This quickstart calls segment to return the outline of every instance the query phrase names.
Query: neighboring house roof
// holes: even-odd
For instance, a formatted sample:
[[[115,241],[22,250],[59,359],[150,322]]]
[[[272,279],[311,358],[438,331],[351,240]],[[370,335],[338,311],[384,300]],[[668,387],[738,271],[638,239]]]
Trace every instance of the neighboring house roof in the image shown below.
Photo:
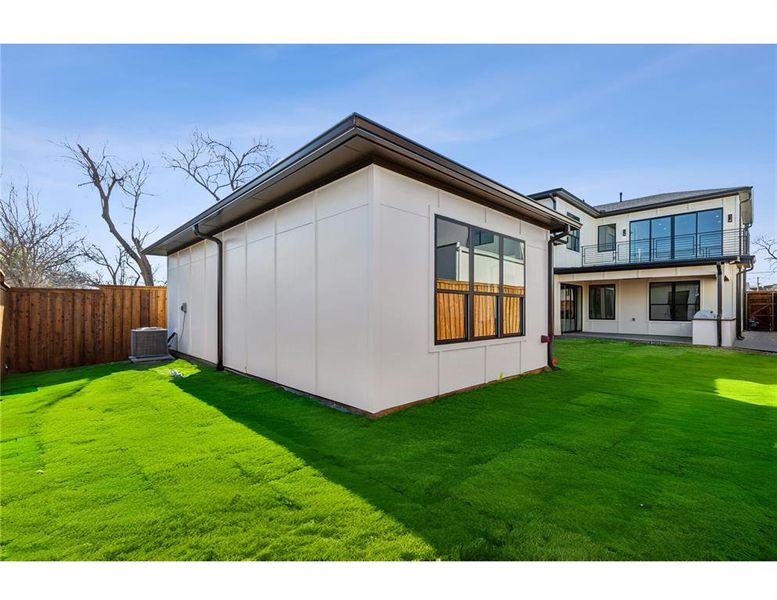
[[[541,200],[554,196],[562,199],[595,217],[601,217],[635,211],[642,209],[674,205],[731,195],[743,192],[752,192],[752,186],[739,186],[741,187],[718,188],[664,193],[630,199],[598,205],[591,205],[563,188],[557,188],[529,195],[532,199]]]
[[[596,210],[605,215],[631,211],[650,207],[665,206],[731,195],[744,191],[750,191],[752,187],[729,187],[664,193],[624,200],[619,202],[613,202],[594,206]]]
[[[544,206],[534,200],[488,178],[360,115],[355,112],[291,155],[275,164],[262,174],[145,249],[146,254],[167,255],[199,241],[192,229],[196,223],[204,234],[216,234],[370,164],[378,164],[485,205],[517,216],[522,219],[555,232],[569,227],[578,228],[579,223]]]

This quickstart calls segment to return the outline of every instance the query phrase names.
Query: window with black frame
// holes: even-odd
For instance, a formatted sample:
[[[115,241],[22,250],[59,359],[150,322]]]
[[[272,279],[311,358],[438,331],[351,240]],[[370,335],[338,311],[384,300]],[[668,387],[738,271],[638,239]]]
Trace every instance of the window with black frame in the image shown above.
[[[435,344],[523,335],[524,324],[525,270],[525,247],[523,241],[438,216],[435,221]]]
[[[610,284],[606,285],[589,285],[589,318],[593,320],[615,320],[615,285]]]
[[[571,229],[567,237],[567,243],[566,245],[568,249],[578,252],[580,251],[580,229]],[[580,223],[580,218],[572,213],[567,212],[567,216],[576,221]]]
[[[657,217],[630,222],[630,262],[648,262],[682,260],[723,256],[723,220],[722,209],[716,208],[702,211]]]
[[[616,238],[616,224],[608,224],[598,226],[597,239],[597,252],[610,252],[615,250]]]
[[[700,281],[681,281],[679,282],[658,282],[650,283],[650,310],[649,319],[656,321],[691,321],[696,312],[700,309]]]

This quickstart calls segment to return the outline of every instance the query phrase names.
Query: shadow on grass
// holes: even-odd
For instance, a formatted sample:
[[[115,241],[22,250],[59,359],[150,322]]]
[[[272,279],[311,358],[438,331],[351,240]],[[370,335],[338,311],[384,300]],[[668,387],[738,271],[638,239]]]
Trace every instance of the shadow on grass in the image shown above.
[[[133,364],[128,361],[119,362],[40,372],[12,373],[6,376],[0,385],[0,400],[14,396],[19,396],[39,391],[46,388],[68,384],[76,384],[77,388],[82,388],[97,379],[116,373],[131,370],[147,370],[159,366],[159,364]]]
[[[627,345],[609,342],[591,355],[588,341],[566,343],[570,368],[558,372],[511,380],[400,412],[376,421],[336,411],[262,382],[207,369],[174,381],[176,386],[259,434],[285,447],[332,481],[351,490],[428,541],[444,559],[664,559],[775,558],[777,533],[773,518],[775,482],[774,408],[727,400],[715,393],[715,376],[732,358],[706,354],[698,364],[677,358],[684,349],[638,349],[625,356]],[[746,377],[773,384],[775,376],[755,368]],[[729,534],[736,529],[753,543],[743,550]],[[589,359],[572,358],[572,352],[584,352]],[[743,511],[749,511],[748,521],[742,522]],[[730,373],[742,373],[729,363]]]

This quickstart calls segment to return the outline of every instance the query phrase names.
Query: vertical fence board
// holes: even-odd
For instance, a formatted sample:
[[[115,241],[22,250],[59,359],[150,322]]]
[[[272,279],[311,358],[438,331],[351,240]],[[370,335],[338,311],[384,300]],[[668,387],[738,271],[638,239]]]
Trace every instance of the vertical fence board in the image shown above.
[[[84,313],[84,302],[86,295],[78,294],[73,296],[72,324],[71,326],[73,345],[72,362],[73,366],[81,365],[86,363],[84,359],[83,338],[84,331],[87,327],[91,329],[87,323],[91,324],[91,321],[87,319]],[[84,328],[79,326],[80,322],[84,324]]]
[[[18,318],[16,336],[16,349],[17,351],[16,360],[11,364],[18,363],[19,367],[25,370],[29,370],[29,294],[23,293],[16,297],[16,300],[14,308],[17,312]]]
[[[101,306],[101,310],[103,317],[103,344],[100,362],[109,362],[112,358],[113,336],[113,329],[114,325],[113,316],[113,294],[104,289],[104,293],[100,295]]]
[[[6,309],[8,321],[3,341],[7,355],[3,357],[8,363],[11,371],[38,371],[127,359],[130,351],[130,332],[132,328],[149,326],[166,327],[166,288],[119,286],[104,286],[98,289],[75,289],[13,288],[9,289]]]
[[[64,313],[64,299],[61,294],[55,292],[51,292],[50,297],[50,313],[53,307],[52,333],[53,333],[52,356],[51,360],[53,369],[59,369],[64,367],[63,355],[64,349],[63,321]]]
[[[151,301],[155,296],[152,294],[139,294],[140,300],[140,326],[144,327],[148,326],[151,321],[150,310]]]
[[[111,361],[116,361],[120,355],[120,350],[123,331],[123,323],[122,319],[123,311],[123,303],[124,299],[121,290],[114,290],[113,297],[113,316],[114,320],[113,327],[113,338],[111,348]]]
[[[93,335],[95,342],[93,363],[98,363],[102,362],[105,355],[105,336],[104,331],[107,326],[105,308],[105,297],[103,293],[97,293],[92,298],[92,307],[94,323],[96,324]]]
[[[41,304],[46,302],[39,294],[30,294],[30,334],[29,339],[30,347],[34,349],[39,347],[45,341],[44,337],[45,333],[42,329],[41,310]],[[39,353],[33,350],[29,356],[29,370],[40,370],[45,361],[42,361]]]
[[[96,362],[95,357],[97,349],[95,343],[98,338],[95,325],[94,302],[94,294],[84,294],[81,312],[83,321],[85,325],[82,330],[81,348],[81,352],[80,356],[83,364],[91,364]],[[86,325],[91,323],[92,326]]]
[[[69,367],[73,366],[73,295],[69,294],[60,294],[63,313],[63,331],[62,354],[63,367]]]

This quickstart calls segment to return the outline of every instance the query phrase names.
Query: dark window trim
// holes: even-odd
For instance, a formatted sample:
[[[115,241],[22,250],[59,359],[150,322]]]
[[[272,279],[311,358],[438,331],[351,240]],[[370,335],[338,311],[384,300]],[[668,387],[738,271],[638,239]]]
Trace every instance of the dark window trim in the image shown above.
[[[566,247],[571,250],[580,253],[580,229],[571,229],[567,237],[567,242]],[[570,218],[575,220],[579,223],[581,222],[579,217],[570,212],[566,212],[566,215]]]
[[[616,320],[616,316],[617,308],[616,304],[617,292],[615,284],[592,284],[588,286],[588,296],[589,320]],[[613,317],[596,317],[592,316],[593,304],[591,300],[592,293],[595,288],[612,288],[613,292]]]
[[[655,281],[649,282],[648,293],[648,320],[659,322],[691,322],[693,318],[678,319],[674,318],[674,307],[678,304],[674,303],[675,293],[676,284],[694,284],[698,286],[698,291],[696,307],[697,312],[701,304],[701,280],[684,280],[682,281]],[[670,303],[653,303],[651,299],[651,293],[653,285],[671,285],[670,299]],[[652,318],[652,306],[670,306],[670,319],[656,319]],[[688,304],[685,304],[686,308],[685,314],[687,315],[687,308]]]
[[[597,232],[597,252],[611,252],[615,250],[617,238],[617,226],[614,222],[610,224],[606,224],[598,225]],[[610,228],[613,234],[611,243],[606,241],[602,244],[601,237],[601,232],[602,228]]]
[[[474,225],[435,213],[434,238],[433,242],[435,250],[433,272],[434,314],[434,345],[441,345],[490,340],[495,339],[519,337],[525,337],[526,326],[525,320],[526,286],[526,245],[525,240],[497,232],[480,226]],[[437,285],[436,263],[437,234],[438,226],[440,219],[468,228],[469,274],[467,291],[449,290],[438,290]],[[473,230],[479,230],[499,236],[499,292],[474,292],[474,239]],[[466,337],[447,340],[439,340],[437,328],[438,318],[437,293],[451,293],[465,295],[465,327]],[[524,285],[524,295],[504,293],[503,288],[504,252],[504,239],[510,239],[520,243],[523,247]],[[496,304],[495,327],[496,335],[475,337],[474,332],[474,295],[496,296]],[[502,311],[503,297],[522,298],[520,312],[521,331],[517,333],[503,334]]]

